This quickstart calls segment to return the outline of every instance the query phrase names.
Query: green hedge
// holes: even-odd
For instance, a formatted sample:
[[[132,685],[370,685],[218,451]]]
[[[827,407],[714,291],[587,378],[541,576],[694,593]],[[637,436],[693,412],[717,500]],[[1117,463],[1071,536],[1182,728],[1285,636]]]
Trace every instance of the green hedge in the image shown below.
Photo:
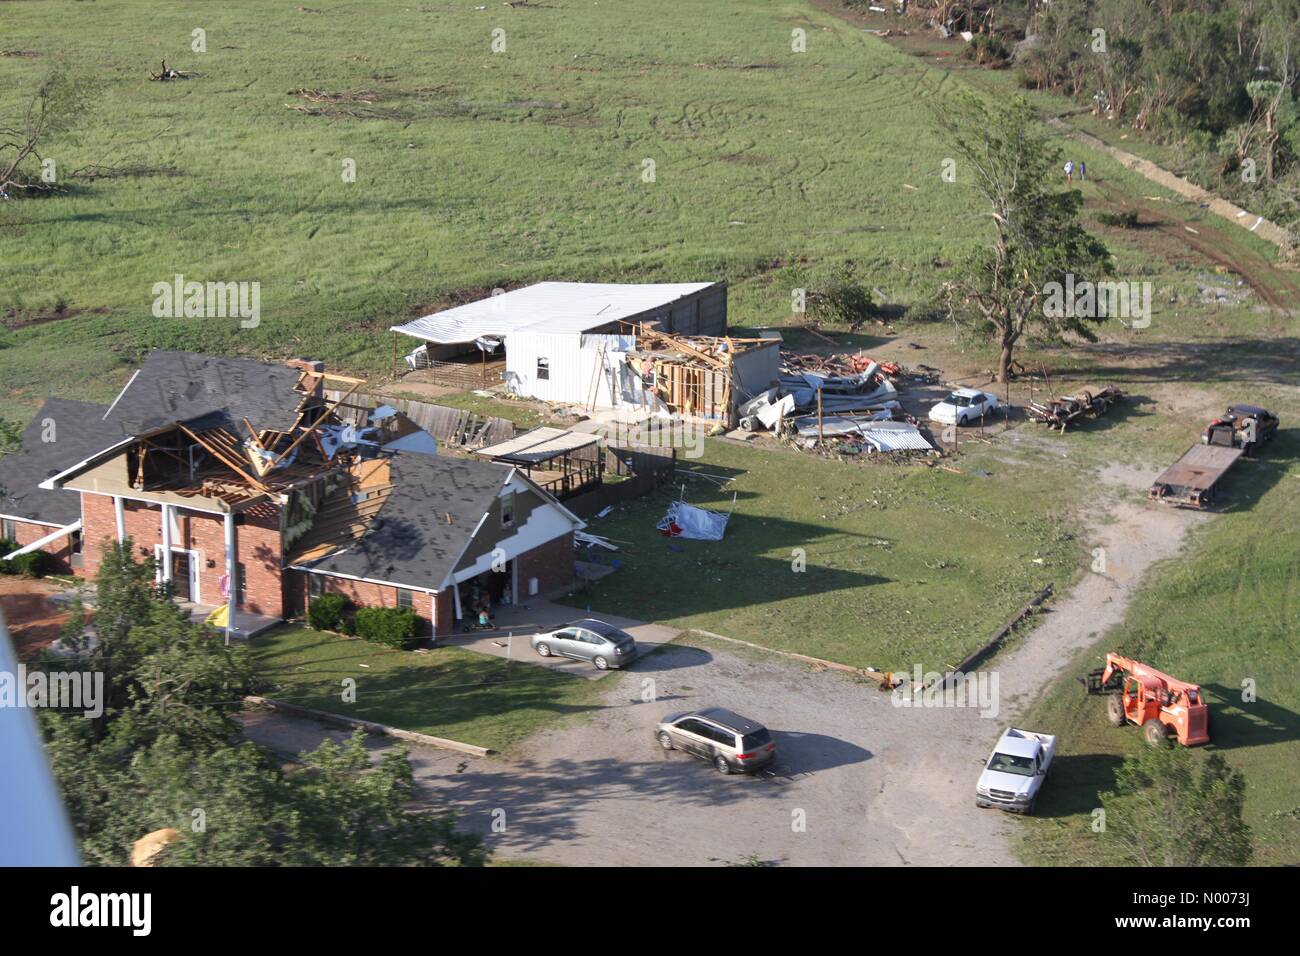
[[[311,627],[317,630],[332,631],[340,631],[344,622],[344,614],[350,603],[345,596],[337,594],[325,594],[311,598],[308,610],[308,621]]]
[[[419,618],[409,609],[390,607],[362,607],[357,610],[355,616],[355,626],[357,635],[368,641],[392,647],[402,647],[411,643],[418,633]]]
[[[38,550],[23,554],[9,560],[0,560],[0,573],[22,575],[34,578],[40,578],[54,570],[53,560],[49,554],[43,551]],[[15,542],[8,540],[0,540],[0,554],[6,554],[16,549],[20,546]]]

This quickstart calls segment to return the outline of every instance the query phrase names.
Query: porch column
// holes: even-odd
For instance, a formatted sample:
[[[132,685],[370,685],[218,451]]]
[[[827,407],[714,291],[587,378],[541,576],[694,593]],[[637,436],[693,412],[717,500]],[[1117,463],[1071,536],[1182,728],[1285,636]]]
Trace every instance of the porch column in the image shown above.
[[[161,507],[161,526],[162,546],[161,579],[164,584],[170,583],[172,579],[172,543],[170,513],[170,506],[164,503]]]
[[[223,519],[226,563],[226,573],[228,582],[227,617],[225,632],[225,645],[229,646],[236,629],[236,622],[238,591],[236,548],[235,516],[233,512],[226,512]]]
[[[124,504],[122,496],[113,496],[115,514],[117,542],[122,543],[126,537],[125,530]]]

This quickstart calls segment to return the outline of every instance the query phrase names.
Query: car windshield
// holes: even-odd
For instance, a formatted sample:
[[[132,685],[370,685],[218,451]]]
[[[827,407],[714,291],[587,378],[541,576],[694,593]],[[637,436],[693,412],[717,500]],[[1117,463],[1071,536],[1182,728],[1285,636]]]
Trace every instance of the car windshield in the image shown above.
[[[990,759],[987,769],[1002,772],[1028,776],[1032,776],[1034,772],[1034,758],[996,753]]]
[[[968,407],[970,404],[970,398],[971,397],[955,393],[948,398],[947,403],[957,407]]]
[[[744,750],[747,752],[759,749],[772,741],[768,730],[764,728],[744,735],[742,743]]]

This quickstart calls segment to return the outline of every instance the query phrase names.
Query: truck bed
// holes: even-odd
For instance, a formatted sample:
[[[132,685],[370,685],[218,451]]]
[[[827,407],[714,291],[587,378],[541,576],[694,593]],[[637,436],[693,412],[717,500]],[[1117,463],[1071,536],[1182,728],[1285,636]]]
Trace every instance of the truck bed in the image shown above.
[[[1149,493],[1150,498],[1180,504],[1202,505],[1217,483],[1244,453],[1242,449],[1213,445],[1195,444],[1183,456],[1157,477]]]

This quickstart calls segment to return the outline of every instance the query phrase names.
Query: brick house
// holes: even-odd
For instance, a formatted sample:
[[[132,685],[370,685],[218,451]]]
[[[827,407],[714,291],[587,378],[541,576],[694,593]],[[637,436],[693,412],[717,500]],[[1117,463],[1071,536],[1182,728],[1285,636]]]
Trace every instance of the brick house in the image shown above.
[[[430,454],[434,441],[411,443],[408,429],[357,428],[342,421],[322,395],[326,379],[356,388],[358,381],[326,374],[318,362],[271,363],[155,350],[109,407],[51,399],[24,431],[22,450],[0,460],[0,509],[6,538],[19,545],[7,558],[39,547],[70,571],[94,579],[105,543],[130,538],[142,557],[152,555],[178,599],[202,607],[236,605],[230,632],[238,633],[238,613],[281,619],[301,615],[319,593],[343,593],[358,605],[407,607],[423,619],[430,634],[445,635],[482,603],[507,603],[568,587],[573,581],[572,539],[584,523],[513,466]],[[384,442],[386,433],[403,434],[402,447],[399,451]]]

